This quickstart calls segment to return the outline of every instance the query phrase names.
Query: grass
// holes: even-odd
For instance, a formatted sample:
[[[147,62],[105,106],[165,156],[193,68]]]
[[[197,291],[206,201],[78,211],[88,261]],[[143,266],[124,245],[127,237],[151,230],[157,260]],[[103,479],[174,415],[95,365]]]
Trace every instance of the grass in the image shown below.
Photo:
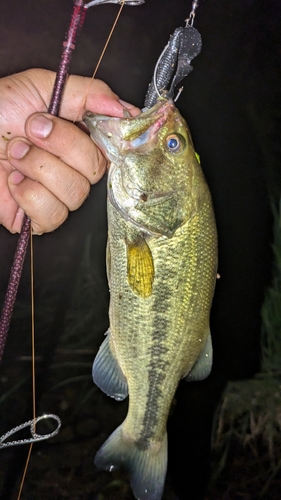
[[[216,462],[213,469],[213,484],[220,477],[231,459],[234,448],[255,462],[259,470],[260,482],[255,498],[265,498],[274,479],[281,470],[281,461],[280,457],[281,445],[281,222],[281,204],[279,210],[274,207],[274,268],[272,284],[267,291],[261,313],[263,322],[261,342],[261,370],[254,379],[229,383],[226,389],[216,416],[215,421],[212,446]]]

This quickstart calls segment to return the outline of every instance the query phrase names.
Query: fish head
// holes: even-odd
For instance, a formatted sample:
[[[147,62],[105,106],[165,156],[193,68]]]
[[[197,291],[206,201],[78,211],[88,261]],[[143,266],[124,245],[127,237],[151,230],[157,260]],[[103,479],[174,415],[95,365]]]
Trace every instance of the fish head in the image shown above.
[[[196,157],[189,130],[185,121],[175,106],[172,100],[160,98],[156,105],[135,117],[117,118],[99,115],[87,111],[82,118],[86,124],[94,141],[111,162],[109,173],[109,198],[112,203],[127,220],[151,234],[161,234],[170,237],[178,227],[186,221],[194,211],[194,206],[197,202],[196,185],[196,178],[201,179],[201,169]]]

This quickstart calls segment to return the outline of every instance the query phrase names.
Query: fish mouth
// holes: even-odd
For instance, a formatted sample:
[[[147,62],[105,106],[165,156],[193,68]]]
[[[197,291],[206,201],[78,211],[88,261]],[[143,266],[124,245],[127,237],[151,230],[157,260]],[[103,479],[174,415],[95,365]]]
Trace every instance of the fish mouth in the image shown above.
[[[94,113],[90,111],[86,111],[83,116],[83,120],[87,127],[90,133],[92,139],[102,152],[110,161],[114,163],[118,163],[119,154],[118,149],[119,144],[116,144],[119,130],[118,124],[119,118],[115,118],[104,115],[99,115]],[[107,126],[110,121],[110,127],[113,131],[106,130]],[[112,139],[114,133],[115,140],[113,143]]]
[[[116,164],[120,163],[120,158],[125,152],[137,150],[142,147],[142,152],[146,152],[153,147],[153,139],[156,138],[158,132],[165,123],[169,113],[175,107],[172,100],[161,99],[156,105],[146,111],[135,117],[120,118],[97,114],[87,110],[83,116],[83,120],[90,132],[91,137],[109,160]]]
[[[164,191],[149,191],[144,187],[140,186],[132,176],[133,172],[130,173],[130,167],[123,168],[126,162],[125,158],[130,152],[135,153],[146,154],[153,150],[158,139],[158,132],[166,122],[170,113],[175,109],[173,101],[165,99],[160,99],[156,105],[140,114],[136,117],[119,118],[96,114],[88,111],[84,114],[83,119],[89,130],[92,139],[105,155],[111,163],[108,178],[108,194],[111,204],[121,213],[124,218],[136,224],[137,213],[146,211],[149,207],[163,203],[175,196],[172,190]]]

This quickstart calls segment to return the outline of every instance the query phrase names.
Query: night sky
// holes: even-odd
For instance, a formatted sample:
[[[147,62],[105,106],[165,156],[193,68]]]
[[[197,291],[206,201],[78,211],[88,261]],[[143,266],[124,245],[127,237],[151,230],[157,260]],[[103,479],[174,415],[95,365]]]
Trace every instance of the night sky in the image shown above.
[[[252,376],[259,367],[260,312],[266,286],[270,283],[272,264],[272,216],[269,199],[278,200],[281,186],[280,149],[280,121],[281,41],[280,32],[281,4],[279,0],[206,0],[200,2],[194,25],[202,35],[203,45],[202,52],[192,63],[194,69],[184,82],[184,90],[178,101],[178,107],[187,121],[212,194],[219,235],[219,271],[221,278],[217,284],[211,318],[211,328],[214,350],[214,368],[211,377],[197,389],[189,389],[195,414],[205,409],[206,394],[213,393],[210,409],[215,407],[226,380]],[[141,107],[154,66],[170,35],[177,26],[182,26],[190,11],[191,0],[146,0],[146,5],[124,9],[97,76],[107,82],[120,97]],[[87,235],[91,235],[91,260],[103,282],[101,295],[108,299],[104,267],[104,256],[106,237],[106,183],[104,179],[93,188],[89,198],[80,210],[72,214],[64,225],[54,233],[35,238],[35,260],[37,301],[44,300],[44,285],[53,279],[54,299],[53,318],[48,318],[48,324],[53,325],[54,318],[59,318],[59,308],[63,315],[71,294]],[[0,6],[0,77],[33,67],[40,67],[56,70],[59,60],[62,40],[67,27],[72,6],[71,0],[2,0]],[[72,64],[70,72],[88,76],[92,74],[117,12],[117,5],[105,5],[89,10]],[[10,234],[0,226],[0,291],[3,297],[17,236]],[[16,332],[12,332],[3,366],[14,363],[18,353]],[[20,298],[28,302],[29,271],[27,263],[20,289]],[[102,310],[102,324],[106,321],[107,305]],[[93,342],[98,346],[103,332]],[[55,334],[50,328],[51,343]],[[23,334],[29,328],[23,324]],[[184,392],[182,400],[188,399]]]

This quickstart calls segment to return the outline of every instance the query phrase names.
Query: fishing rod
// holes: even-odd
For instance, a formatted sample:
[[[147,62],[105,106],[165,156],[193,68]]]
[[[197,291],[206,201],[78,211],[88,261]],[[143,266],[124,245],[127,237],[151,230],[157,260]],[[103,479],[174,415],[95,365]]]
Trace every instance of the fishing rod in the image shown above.
[[[202,44],[201,35],[193,26],[195,14],[200,0],[194,0],[192,4],[191,12],[185,22],[185,27],[177,27],[157,61],[152,80],[145,98],[144,109],[153,106],[159,97],[172,98],[177,101],[182,89],[177,90],[177,86],[193,69],[190,63],[201,51]],[[76,46],[77,40],[85,20],[87,10],[91,7],[107,3],[112,3],[121,5],[120,9],[102,54],[103,55],[118,18],[124,5],[137,6],[143,4],[145,0],[94,0],[87,3],[82,0],[74,0],[73,10],[67,34],[63,44],[60,62],[55,81],[48,112],[54,116],[58,116],[63,92],[69,72],[71,58]],[[0,320],[0,362],[3,355],[13,309],[30,235],[32,235],[30,218],[25,215],[15,254]],[[8,432],[0,438],[0,448],[36,442],[55,436],[61,427],[61,421],[57,415],[47,414],[37,417],[34,412],[34,418],[18,426]],[[58,425],[52,432],[43,435],[36,433],[36,425],[39,421],[47,419],[51,420]],[[31,437],[26,439],[7,441],[12,435],[23,429],[30,427]],[[174,99],[174,92],[178,93]]]
[[[76,46],[77,39],[84,23],[87,11],[91,7],[107,3],[112,3],[121,5],[120,12],[124,5],[137,6],[143,4],[146,0],[95,0],[85,3],[84,0],[74,0],[73,10],[68,30],[63,45],[60,62],[55,81],[48,112],[54,116],[58,116],[63,92],[69,72],[69,68],[72,56]],[[3,356],[12,315],[21,276],[27,248],[29,242],[31,231],[31,219],[25,214],[22,227],[14,257],[0,319],[0,363]]]
[[[196,11],[200,0],[193,0],[192,6],[185,28],[177,28],[171,36],[167,45],[157,61],[152,81],[145,98],[144,109],[151,107],[160,95],[171,98],[178,83],[193,70],[190,61],[200,53],[202,44],[201,35],[193,26]],[[51,115],[58,116],[63,92],[68,75],[71,58],[76,46],[77,40],[85,20],[87,10],[91,7],[108,3],[121,4],[120,12],[124,5],[135,6],[143,4],[146,0],[93,0],[87,3],[83,0],[74,0],[73,10],[67,34],[63,44],[61,57],[48,110]],[[3,357],[10,324],[26,254],[31,232],[31,219],[25,214],[12,265],[0,319],[0,364]],[[167,87],[174,72],[174,76],[169,91]],[[175,99],[176,101],[181,92],[180,88]],[[101,58],[106,48],[106,44]],[[99,65],[99,60],[96,70]]]
[[[110,3],[119,4],[120,8],[97,66],[97,68],[103,55],[124,5],[137,6],[145,3],[145,0],[94,0],[87,3],[83,0],[74,0],[73,5],[73,9],[67,33],[63,43],[60,61],[53,89],[48,111],[52,116],[58,116],[60,108],[63,93],[69,72],[72,55],[76,47],[77,40],[85,20],[86,14],[89,8],[103,4]],[[14,257],[0,319],[0,362],[1,362],[4,352],[12,315],[27,249],[32,234],[31,221],[29,217],[25,214]],[[51,438],[57,434],[61,426],[60,418],[56,415],[48,414],[36,417],[34,407],[34,412],[33,419],[19,425],[0,437],[0,449],[12,446],[26,444],[31,444],[35,442]],[[57,424],[56,428],[53,431],[43,435],[36,432],[36,425],[40,420],[51,420]],[[28,427],[30,428],[31,437],[26,439],[21,439],[10,441],[6,441],[14,434]]]

